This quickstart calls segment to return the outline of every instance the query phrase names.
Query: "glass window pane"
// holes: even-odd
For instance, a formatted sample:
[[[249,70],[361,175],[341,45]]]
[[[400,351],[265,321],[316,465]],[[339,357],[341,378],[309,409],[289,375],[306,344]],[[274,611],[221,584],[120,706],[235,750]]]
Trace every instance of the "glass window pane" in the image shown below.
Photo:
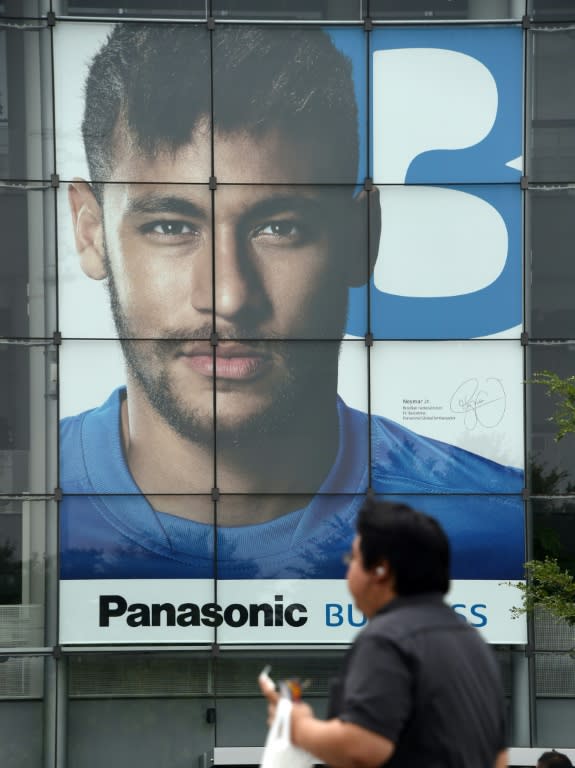
[[[112,768],[123,768],[127,765],[137,765],[142,768],[154,768],[171,765],[199,765],[202,756],[214,747],[216,723],[208,721],[207,712],[213,708],[211,662],[205,655],[194,658],[98,654],[98,657],[86,655],[71,658],[69,674],[70,686],[68,736],[68,757],[70,764],[81,765],[85,768],[97,768],[104,764]],[[101,736],[102,732],[108,734],[104,740]]]
[[[562,696],[546,696],[552,685],[554,690],[573,691],[575,682],[573,672],[573,662],[568,655],[564,654],[539,654],[536,658],[536,671],[541,681],[542,696],[538,697],[536,701],[537,733],[537,741],[540,746],[547,750],[551,744],[573,744],[571,737],[573,717],[573,700],[572,693]],[[559,749],[570,756],[572,764],[575,759],[575,749]],[[544,684],[547,677],[550,685]]]
[[[29,493],[53,493],[57,483],[55,467],[48,459],[55,446],[56,435],[52,426],[56,413],[55,389],[56,385],[56,352],[54,346],[38,342],[31,346],[24,342],[18,344],[0,341],[0,357],[5,374],[0,379],[0,494]]]
[[[502,579],[522,579],[524,574],[523,565],[525,560],[524,537],[524,505],[520,495],[468,494],[432,494],[424,495],[415,488],[412,492],[399,495],[385,494],[384,499],[408,504],[434,517],[441,523],[450,539],[452,549],[451,556],[451,573],[454,580],[476,579],[491,582],[489,588],[497,586]],[[506,586],[500,594],[505,595],[505,601],[509,608],[517,602],[517,595]],[[491,642],[507,642],[506,640],[493,638]]]
[[[69,492],[65,487],[60,509],[60,555],[61,575],[63,579],[141,579],[152,578],[167,579],[188,578],[211,579],[214,574],[214,504],[210,497],[178,495],[151,496],[137,495],[104,495],[96,496]]]
[[[378,193],[381,212],[381,236],[377,235],[377,216],[372,216],[372,237],[379,242],[371,286],[371,330],[377,339],[450,339],[488,336],[494,334],[501,338],[519,338],[522,327],[522,201],[519,186],[475,184],[455,187],[418,185],[381,185]]]
[[[74,497],[65,495],[60,508],[60,643],[68,645],[180,644],[209,645],[217,641],[218,627],[227,619],[226,608],[214,591],[214,522],[200,523],[154,510],[144,497]],[[134,511],[145,512],[140,519]]]
[[[58,202],[59,323],[62,337],[72,339],[110,339],[119,338],[164,339],[167,343],[187,339],[209,339],[212,331],[213,271],[212,236],[212,194],[206,184],[137,183],[92,185],[76,180],[70,192],[72,205],[67,201],[67,188],[60,188]]]
[[[217,485],[223,493],[358,493],[367,489],[366,465],[368,448],[367,352],[363,341],[350,339],[339,342],[289,341],[268,341],[253,349],[251,366],[241,358],[222,358],[223,372],[216,385],[216,415]],[[221,342],[222,356],[230,342]],[[338,383],[338,356],[340,376]]]
[[[573,660],[569,653],[537,653],[535,657],[536,675],[536,694],[538,698],[575,698],[575,674],[573,668]],[[569,701],[571,712],[565,712],[562,718],[567,725],[567,718],[572,712],[572,701]],[[562,744],[565,739],[566,730],[563,730],[563,737],[555,736]],[[538,717],[538,735],[540,739],[539,724],[540,720]],[[555,740],[544,743],[557,743]],[[575,639],[575,633],[571,637]]]
[[[521,18],[524,12],[524,2],[511,2],[507,0],[369,0],[369,14],[374,19],[403,21],[418,20],[473,20]]]
[[[55,516],[56,508],[54,503],[35,500],[17,501],[0,498],[0,648],[42,647],[44,643],[45,563],[46,556],[45,547],[46,528],[50,523],[50,516]]]
[[[18,701],[8,700],[0,702],[0,738],[2,745],[2,762],[3,768],[41,768],[45,763],[43,756],[43,706],[41,701]],[[8,666],[3,676],[3,669],[7,664],[0,665],[0,687],[4,675],[9,693],[7,698],[12,698],[13,681],[26,680],[29,666],[32,660],[28,659],[9,659]],[[34,663],[41,663],[42,660],[35,659]]]
[[[530,333],[533,338],[575,338],[575,314],[573,310],[573,288],[575,284],[575,263],[572,252],[572,245],[575,240],[575,191],[570,189],[543,189],[531,188],[527,194],[529,210],[528,214],[531,260],[531,278],[526,282],[530,287],[531,328]]]
[[[141,489],[150,494],[208,493],[214,485],[214,401],[213,354],[208,341],[124,340],[122,344],[128,365],[127,378],[119,343],[114,341],[64,339],[61,346],[60,363],[60,483],[65,493],[87,493],[136,494]]]
[[[107,698],[139,699],[156,697],[171,698],[205,698],[208,705],[213,692],[213,659],[203,652],[196,650],[191,658],[189,654],[154,656],[135,653],[125,654],[94,654],[72,655],[69,659],[69,697],[73,700]]]
[[[51,337],[55,329],[55,284],[46,278],[47,272],[53,269],[55,242],[45,235],[53,221],[54,193],[39,190],[29,191],[8,188],[0,190],[0,224],[4,239],[4,246],[0,252],[0,336],[9,338],[36,337]]]
[[[187,19],[207,18],[208,0],[124,0],[120,3],[107,0],[61,0],[62,15],[95,17],[102,16],[138,17]]]
[[[39,19],[49,11],[51,6],[51,0],[3,0],[0,3],[0,17],[9,17],[11,20],[29,18]]]
[[[357,28],[320,29],[271,26],[223,25],[217,25],[213,35],[214,139],[214,167],[218,183],[249,183],[354,184],[366,176],[366,37],[363,31]],[[244,139],[239,158],[230,139]]]
[[[367,320],[367,284],[369,273],[367,242],[368,215],[365,193],[358,192],[354,186],[342,187],[299,185],[296,174],[294,185],[263,184],[219,186],[214,195],[215,233],[215,329],[221,339],[269,340],[280,339],[340,340],[346,329],[355,335],[365,335]],[[261,141],[257,145],[262,174],[268,169],[273,173],[279,167],[277,151],[271,150],[267,159]],[[238,147],[230,141],[230,170],[243,145],[241,138]],[[351,317],[347,312],[351,297]]]
[[[204,24],[84,24],[71,22],[58,24],[54,30],[55,76],[55,110],[58,168],[60,179],[71,180],[78,177],[100,182],[208,183],[211,175],[210,117],[211,112],[210,63],[210,37]],[[116,83],[116,87],[101,89],[101,81]]]
[[[350,551],[355,529],[355,516],[364,499],[364,494],[322,494],[303,496],[294,493],[288,496],[249,495],[222,495],[217,507],[218,535],[217,560],[217,572],[220,579],[218,594],[243,603],[250,603],[256,595],[267,596],[266,601],[273,603],[274,589],[283,591],[285,586],[252,585],[252,579],[344,579],[346,570],[343,557]],[[248,627],[241,633],[231,633],[230,642],[296,642],[300,631],[284,637],[276,622],[270,625],[263,615],[262,625],[271,626],[267,638],[262,638],[260,629],[257,637],[247,637]],[[291,582],[289,603],[309,596],[308,589],[302,581]],[[233,582],[229,588],[225,580],[242,578],[242,584]],[[318,636],[313,642],[329,641]]]
[[[539,21],[548,21],[575,20],[575,4],[574,0],[527,0],[529,16],[534,20]]]
[[[256,20],[326,20],[341,21],[360,20],[362,16],[362,0],[212,0],[212,12],[215,18],[232,18]]]
[[[43,732],[44,728],[43,707],[43,687],[44,659],[39,657],[9,656],[2,656],[0,663],[0,742],[2,746],[2,768],[41,768],[45,763],[43,752]]]
[[[535,638],[535,646],[537,650],[548,651],[563,652],[566,656],[575,646],[575,628],[564,621],[559,621],[543,609],[536,609],[534,618]]]
[[[533,498],[530,503],[533,511],[534,541],[534,558],[543,559],[547,556],[557,559],[561,567],[569,569],[573,571],[575,567],[575,495],[554,499],[541,499]],[[545,475],[539,475],[538,482],[532,489],[532,493],[550,496],[556,495],[561,492],[553,474],[549,473]]]
[[[519,493],[523,486],[523,375],[522,350],[518,341],[493,340],[460,342],[375,342],[371,354],[371,410],[374,417],[372,427],[372,485],[380,491],[410,493],[417,492],[448,493],[453,491]]]
[[[46,96],[51,86],[50,32],[48,28],[35,30],[33,22],[28,22],[28,29],[0,29],[0,179],[29,180],[49,179],[53,169],[53,161],[50,156],[50,147],[52,136],[50,101]]]
[[[519,183],[522,165],[523,108],[523,41],[521,28],[504,26],[477,27],[449,25],[403,27],[387,25],[371,32],[373,146],[372,177],[377,184],[416,184]]]
[[[557,426],[550,420],[555,410],[556,399],[547,396],[545,386],[530,384],[528,388],[528,411],[532,433],[528,437],[529,471],[532,493],[550,495],[565,493],[572,493],[575,486],[575,434],[567,434],[561,441],[556,441]],[[548,371],[556,373],[562,377],[572,377],[575,369],[575,344],[551,344],[539,343],[528,346],[528,378],[537,372]]]
[[[530,118],[527,125],[528,169],[529,180],[535,182],[558,182],[575,180],[575,38],[571,30],[554,27],[533,28],[528,34],[528,56],[531,62],[531,82],[528,91],[530,98],[529,112]]]

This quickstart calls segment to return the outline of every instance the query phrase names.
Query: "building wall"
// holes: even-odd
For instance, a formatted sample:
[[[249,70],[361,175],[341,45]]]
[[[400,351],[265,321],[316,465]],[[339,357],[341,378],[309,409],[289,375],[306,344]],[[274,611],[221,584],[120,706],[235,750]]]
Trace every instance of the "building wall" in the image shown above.
[[[87,280],[79,268],[67,200],[69,182],[88,173],[78,137],[86,59],[117,21],[203,26],[207,53],[231,19],[246,25],[273,20],[279,41],[289,21],[306,36],[323,26],[353,63],[360,135],[358,173],[334,178],[345,165],[345,152],[304,185],[309,192],[329,186],[335,200],[366,190],[358,232],[351,246],[367,276],[376,208],[368,206],[370,179],[379,187],[384,232],[374,284],[352,289],[338,373],[340,396],[362,412],[389,418],[424,435],[526,472],[522,486],[488,494],[468,487],[462,497],[447,485],[439,496],[414,487],[395,492],[440,515],[460,551],[451,508],[476,520],[480,503],[487,517],[505,494],[518,506],[512,533],[526,536],[520,560],[552,554],[573,571],[575,562],[574,435],[556,442],[551,399],[530,378],[541,369],[572,377],[574,347],[573,184],[575,177],[574,3],[512,0],[412,2],[332,0],[296,3],[268,2],[129,3],[41,0],[17,3],[6,0],[0,4],[0,214],[5,242],[0,254],[0,754],[5,767],[122,764],[188,766],[216,747],[260,746],[265,736],[265,715],[255,682],[263,663],[271,663],[276,678],[298,675],[311,681],[308,695],[318,714],[324,713],[329,679],[335,672],[355,626],[307,625],[305,640],[296,630],[194,627],[185,639],[163,627],[155,634],[123,629],[108,639],[88,623],[96,590],[129,588],[119,575],[90,576],[84,588],[73,576],[77,606],[59,580],[65,549],[59,538],[79,497],[61,481],[66,476],[58,430],[59,419],[100,403],[122,377],[122,355],[102,282]],[[378,82],[369,47],[387,53],[407,47],[480,51],[494,71],[510,75],[517,66],[519,87],[501,85],[498,111],[507,115],[501,134],[473,158],[451,165],[446,153],[411,166],[402,176],[385,175],[402,152],[386,154],[377,140],[372,91],[362,85]],[[518,598],[506,581],[504,535],[493,535],[479,554],[494,567],[474,599],[464,573],[451,600],[472,621],[471,604],[494,604],[503,620],[479,627],[493,643],[501,666],[508,703],[511,746],[574,748],[575,664],[568,652],[575,644],[573,631],[542,614],[530,617],[524,638],[506,611]],[[481,216],[433,199],[431,188],[480,198],[500,212],[509,240],[505,265],[516,263],[517,274],[503,291],[476,310],[464,301],[458,310],[446,304],[426,314],[425,303],[410,304],[402,290],[409,281],[424,290],[416,243],[428,243],[442,282],[461,285],[485,272],[488,286],[496,281],[495,235],[486,226],[470,237]],[[426,386],[433,405],[438,387],[479,368],[506,384],[507,410],[491,431],[429,426],[414,404]],[[190,468],[190,509],[206,503],[220,523],[243,488],[225,485],[223,453],[214,448],[214,475],[201,477]],[[262,602],[264,576],[232,587],[214,572],[194,578],[195,602]],[[345,601],[342,565],[337,588],[321,583],[321,570],[281,584],[301,603]],[[315,346],[318,359],[339,344],[338,334],[322,328],[319,320],[287,341]],[[135,575],[133,595],[167,595],[174,600],[193,588],[182,579],[154,579],[151,587]],[[377,490],[377,463],[366,458],[366,483],[343,488],[336,503],[360,502],[369,488]],[[253,494],[253,505],[273,497],[291,510],[288,493],[271,472]],[[206,64],[205,82],[214,99],[215,115],[235,96]],[[491,170],[516,126],[524,163]],[[484,44],[491,33],[517,35],[521,59]],[[225,194],[225,167],[217,171],[218,137],[210,135],[219,184],[211,191],[215,221]],[[332,581],[342,552],[353,532],[350,524],[333,552]],[[124,490],[111,484],[100,496],[125,504]],[[318,486],[302,485],[295,489],[304,507]],[[408,221],[394,233],[389,210],[405,215]],[[365,454],[378,453],[364,422]],[[416,87],[407,100],[394,103],[416,112]],[[157,487],[149,496],[173,497],[174,488]],[[217,294],[217,230],[212,256]],[[326,436],[319,430],[305,438],[320,445]],[[248,191],[258,188],[254,177],[240,180]],[[453,418],[454,410],[437,402],[440,414]],[[455,220],[470,222],[450,236]],[[465,409],[464,417],[477,418],[477,408]],[[465,80],[462,94],[477,85]],[[201,182],[190,176],[186,188]],[[452,243],[461,237],[461,254]],[[457,113],[454,102],[442,106]]]

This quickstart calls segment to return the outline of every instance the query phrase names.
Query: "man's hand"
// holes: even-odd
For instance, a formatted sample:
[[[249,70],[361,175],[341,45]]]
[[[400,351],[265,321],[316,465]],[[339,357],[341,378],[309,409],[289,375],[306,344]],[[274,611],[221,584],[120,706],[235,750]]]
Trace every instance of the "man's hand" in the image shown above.
[[[276,708],[280,697],[273,683],[265,671],[258,678],[258,683],[262,693],[268,702],[268,714],[267,723],[269,728],[275,717]]]
[[[268,713],[267,723],[270,727],[274,719],[277,705],[280,695],[271,681],[266,675],[260,675],[258,680],[261,692],[268,701]],[[293,702],[292,707],[292,717],[291,721],[292,737],[293,744],[297,743],[293,739],[293,732],[301,718],[313,717],[313,710],[306,704],[302,702]]]
[[[318,720],[310,707],[302,702],[295,702],[292,709],[291,730],[292,743],[311,753],[320,761],[337,768],[376,768],[389,759],[394,752],[394,743],[372,732],[353,724],[340,721],[336,718],[329,721]],[[267,676],[260,676],[259,683],[261,691],[268,701],[268,726],[273,721],[280,695]]]

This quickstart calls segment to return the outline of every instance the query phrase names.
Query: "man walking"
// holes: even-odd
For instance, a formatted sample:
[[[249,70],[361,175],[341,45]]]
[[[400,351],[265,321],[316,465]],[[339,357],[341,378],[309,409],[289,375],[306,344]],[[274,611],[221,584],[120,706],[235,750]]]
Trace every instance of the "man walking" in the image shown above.
[[[440,525],[432,518],[405,505],[367,500],[360,511],[347,574],[348,587],[357,608],[370,620],[346,655],[340,679],[332,686],[327,722],[316,719],[307,704],[294,703],[292,714],[292,741],[332,767],[344,768],[375,768],[379,766],[441,768],[503,768],[506,764],[504,702],[497,663],[481,636],[442,601],[449,588],[449,543]],[[270,716],[274,715],[278,694],[265,685],[261,689],[270,702]]]

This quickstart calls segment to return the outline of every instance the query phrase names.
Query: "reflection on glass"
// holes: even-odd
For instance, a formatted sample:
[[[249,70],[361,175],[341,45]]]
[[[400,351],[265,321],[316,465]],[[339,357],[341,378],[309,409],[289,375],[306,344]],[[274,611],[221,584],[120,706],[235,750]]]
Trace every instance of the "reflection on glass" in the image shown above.
[[[575,20],[575,2],[572,0],[527,0],[528,13],[531,18],[536,21],[568,21]]]
[[[9,511],[10,502],[0,502],[0,605],[9,605],[22,603],[22,542],[21,515],[16,512]]]
[[[531,505],[533,512],[534,536],[534,546],[533,557],[540,560],[549,557],[557,559],[561,567],[567,569],[573,573],[575,569],[575,484],[568,484],[564,492],[571,493],[570,497],[558,499],[531,499]],[[548,475],[545,483],[531,489],[532,493],[555,495],[562,492],[558,489],[559,483]]]
[[[419,19],[424,20],[444,19],[449,20],[467,19],[472,20],[521,18],[524,12],[524,3],[518,2],[511,3],[507,0],[496,0],[491,2],[468,0],[369,0],[369,14],[373,19],[406,21]]]
[[[49,11],[51,6],[51,0],[3,0],[0,4],[0,17],[8,17],[12,19],[39,19]]]
[[[544,386],[530,383],[528,390],[528,405],[531,423],[530,443],[528,447],[530,476],[532,492],[537,494],[552,495],[560,493],[572,493],[575,482],[575,435],[569,434],[559,441],[555,439],[557,431],[555,424],[550,420],[555,410],[555,399],[548,396]],[[528,345],[528,368],[529,376],[541,371],[548,371],[556,373],[563,378],[572,376],[575,369],[575,345],[566,343],[560,344],[556,343],[552,344],[539,343]]]
[[[530,108],[531,121],[528,125],[528,175],[531,182],[566,182],[575,180],[575,131],[575,95],[562,84],[572,82],[575,77],[575,40],[570,30],[556,27],[535,29],[528,33],[529,53],[531,60],[532,81],[529,90],[532,102]]]
[[[269,0],[212,0],[212,12],[215,17],[224,19],[277,20],[327,20],[340,21],[361,20],[362,0],[340,0],[335,2],[330,0]]]
[[[46,384],[46,364],[57,362],[54,347],[38,342],[35,346],[24,343],[8,343],[0,341],[0,365],[4,374],[0,379],[0,494],[21,493],[52,493],[55,486],[55,474],[47,476],[43,469],[46,464],[46,457],[55,447],[56,434],[45,430],[41,421],[47,413],[56,416],[55,383]],[[39,421],[31,424],[32,414],[37,414]]]
[[[61,0],[62,15],[83,16],[102,16],[178,18],[207,18],[207,0],[123,0],[119,2],[112,2],[108,0]]]
[[[575,261],[573,257],[573,243],[575,239],[575,193],[569,189],[541,189],[533,188],[528,191],[531,264],[530,294],[531,322],[530,334],[534,338],[575,338],[575,316],[572,305],[573,287],[575,283]]]
[[[46,514],[55,514],[55,509],[51,505],[47,507],[44,502],[29,500],[22,502],[0,498],[0,647],[39,647],[43,646],[43,630],[44,624],[43,611],[45,595],[44,574],[45,553],[43,548]]]
[[[52,204],[53,196],[39,190],[29,191],[9,189],[0,189],[0,225],[3,235],[3,247],[0,252],[0,283],[2,290],[0,301],[0,337],[16,338],[35,337],[50,337],[55,329],[54,304],[51,294],[55,292],[55,287],[45,279],[46,269],[51,267],[49,260],[55,245],[45,239],[43,216],[46,212],[45,207]]]
[[[47,27],[37,32],[34,22],[26,22],[33,28],[27,29],[0,29],[0,179],[39,180],[50,177],[43,162],[43,143],[51,129],[49,112],[41,110],[41,83],[50,81],[49,72],[44,72],[41,68],[48,59],[42,55],[50,45],[50,34]],[[21,12],[14,15],[21,16]]]

